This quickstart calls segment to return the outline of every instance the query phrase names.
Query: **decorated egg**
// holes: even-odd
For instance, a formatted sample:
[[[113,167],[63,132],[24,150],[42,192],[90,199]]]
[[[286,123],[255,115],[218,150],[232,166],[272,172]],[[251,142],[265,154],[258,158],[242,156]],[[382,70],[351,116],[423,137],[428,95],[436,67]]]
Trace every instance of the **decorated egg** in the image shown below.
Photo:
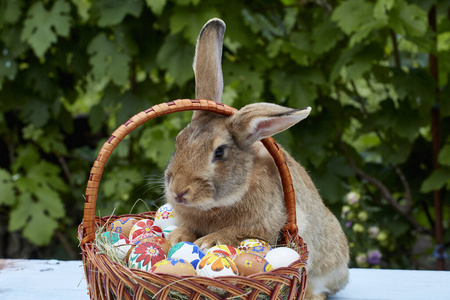
[[[122,217],[118,219],[117,219],[110,224],[108,228],[108,231],[110,231],[122,234],[126,237],[129,237],[129,234],[131,230],[134,225],[138,220],[135,219],[131,217]]]
[[[238,275],[238,270],[235,264],[231,258],[221,253],[212,253],[203,257],[199,263],[196,269],[197,275],[209,277],[226,276],[234,275]]]
[[[232,259],[234,259],[239,255],[240,251],[240,250],[228,245],[216,245],[209,249],[206,254],[217,253],[221,253],[231,258]]]
[[[132,228],[129,235],[129,240],[133,243],[139,239],[146,237],[154,236],[158,236],[162,237],[162,230],[160,227],[156,226],[152,220],[148,219],[144,219],[135,223]]]
[[[259,246],[268,246],[270,245],[266,242],[262,240],[256,239],[247,239],[243,241],[242,241],[238,247],[239,250],[245,251],[252,247]]]
[[[159,245],[153,243],[145,242],[137,245],[132,249],[128,261],[128,267],[148,271],[149,271],[153,265],[162,260],[166,258],[166,256],[163,250]]]
[[[248,248],[245,252],[245,253],[249,253],[257,255],[263,257],[272,249],[270,246],[265,246],[259,245],[261,246],[256,246]]]
[[[115,232],[108,231],[102,233],[101,236],[102,241],[106,244],[111,245],[114,247],[110,250],[121,259],[123,259],[126,257],[127,253],[131,247],[131,245],[128,239],[123,235]]]
[[[159,245],[164,251],[167,256],[172,245],[167,240],[161,237],[157,236],[149,236],[151,237],[146,237],[138,240],[134,243],[137,244],[148,242],[153,243]]]
[[[180,258],[185,260],[189,262],[196,268],[199,262],[205,255],[198,246],[193,243],[189,242],[181,242],[172,246],[172,247],[169,251],[168,257],[171,258]]]
[[[169,225],[171,226],[164,227],[163,230],[163,237],[167,238],[168,236],[173,230],[177,228],[177,226],[175,225]]]
[[[162,273],[166,273],[176,275],[196,275],[196,272],[194,267],[187,261],[183,259],[175,258],[166,258],[156,263],[150,270],[150,272]]]
[[[262,257],[254,254],[249,253],[245,253],[235,258],[234,262],[237,267],[239,271],[239,276],[246,276],[257,273],[267,272],[273,269],[272,265],[266,260]]]
[[[162,228],[169,226],[176,225],[176,220],[173,208],[171,204],[167,203],[158,208],[156,212],[154,220],[156,225]]]
[[[294,250],[290,248],[284,247],[280,247],[274,249],[270,251],[265,255],[265,259],[275,268],[283,267],[287,267],[292,263],[298,260],[300,257],[299,253]]]

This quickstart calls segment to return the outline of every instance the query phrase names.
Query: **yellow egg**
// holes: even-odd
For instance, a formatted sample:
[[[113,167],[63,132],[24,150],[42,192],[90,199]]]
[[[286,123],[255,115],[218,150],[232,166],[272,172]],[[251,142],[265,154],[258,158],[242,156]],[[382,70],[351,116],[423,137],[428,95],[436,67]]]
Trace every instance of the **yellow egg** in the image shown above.
[[[256,239],[245,239],[247,240],[242,241],[238,247],[239,250],[244,251],[245,251],[252,247],[259,246],[268,246],[270,245],[266,242],[262,240]]]
[[[167,258],[158,262],[154,265],[151,267],[150,272],[160,273],[164,273],[176,275],[196,275],[196,272],[193,266],[187,261],[183,259],[173,258]]]

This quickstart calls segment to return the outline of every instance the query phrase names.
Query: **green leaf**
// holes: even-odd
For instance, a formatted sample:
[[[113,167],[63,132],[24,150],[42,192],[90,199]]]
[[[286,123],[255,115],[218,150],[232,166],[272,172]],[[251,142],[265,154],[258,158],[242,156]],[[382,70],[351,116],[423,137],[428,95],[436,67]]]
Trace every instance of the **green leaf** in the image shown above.
[[[11,212],[8,227],[10,231],[18,230],[23,228],[23,235],[36,245],[41,246],[48,244],[58,224],[56,220],[65,216],[65,210],[61,196],[61,192],[68,190],[67,186],[60,177],[60,170],[57,166],[42,160],[35,161],[30,165],[25,168],[25,174],[21,175],[16,181],[16,187],[20,193],[18,197],[18,202]],[[32,154],[31,151],[28,155]]]
[[[157,56],[157,63],[159,67],[166,69],[175,82],[179,86],[183,86],[189,79],[193,78],[194,74],[192,68],[193,55],[195,51],[194,46],[190,45],[183,39],[181,33],[168,36],[159,50]]]
[[[341,40],[344,36],[342,32],[335,23],[330,20],[326,20],[318,26],[313,29],[312,38],[314,42],[313,47],[313,52],[319,55],[327,52],[335,46],[337,42]]]
[[[200,31],[205,23],[210,19],[216,17],[220,15],[218,11],[214,8],[209,8],[203,9],[188,7],[176,7],[173,14],[170,17],[170,34],[172,35],[183,31],[183,36],[193,45],[195,45]]]
[[[336,22],[342,30],[348,35],[359,30],[359,28],[365,24],[373,19],[373,10],[374,6],[373,4],[363,0],[347,0],[349,1],[344,1],[334,10],[332,15],[331,20]]]
[[[180,5],[181,6],[186,6],[190,4],[191,3],[195,6],[196,6],[202,1],[200,0],[176,0],[176,3]]]
[[[12,24],[17,22],[21,15],[21,11],[22,1],[20,0],[11,0],[7,1],[1,1],[0,4],[0,30],[4,25],[8,24]]]
[[[314,106],[314,100],[317,96],[316,85],[325,84],[325,78],[319,69],[311,68],[297,69],[298,74],[294,75],[283,72],[274,73],[271,77],[271,89],[279,101],[289,100],[290,105],[299,108],[310,106]]]
[[[395,6],[390,10],[389,15],[389,24],[396,33],[404,35],[407,34],[413,37],[419,37],[425,34],[428,26],[428,20],[427,13],[423,10],[414,4],[409,4],[404,0],[395,1]]]
[[[133,191],[136,184],[142,180],[142,175],[134,168],[132,168],[125,166],[115,168],[110,172],[106,174],[104,181],[101,186],[101,190],[103,195],[110,197],[118,198],[122,200],[129,200],[129,196]]]
[[[444,32],[437,35],[437,50],[440,51],[446,51],[450,50],[450,31],[446,31],[448,32]]]
[[[227,61],[226,61],[223,68],[224,80],[224,84],[234,88],[239,96],[234,103],[238,106],[254,102],[261,101],[261,94],[264,89],[264,82],[261,73],[255,70],[253,66],[246,62],[231,64]],[[240,103],[238,102],[243,100],[246,102]]]
[[[314,100],[317,95],[316,91],[314,86],[309,83],[304,81],[298,76],[291,76],[283,72],[273,75],[271,80],[272,84],[271,87],[273,92],[279,101],[285,101],[286,98],[290,99],[290,103],[296,107],[306,107],[312,105]]]
[[[365,73],[371,69],[375,61],[383,56],[383,51],[378,44],[373,43],[368,45],[359,44],[353,47],[343,50],[339,56],[332,69],[330,75],[330,81],[332,82],[337,79],[342,70],[346,67],[346,79],[353,79],[361,76]]]
[[[99,0],[94,2],[93,8],[95,12],[99,17],[97,23],[101,27],[113,26],[121,23],[128,14],[133,16],[137,18],[141,15],[143,4],[141,0]]]
[[[438,157],[438,161],[441,165],[445,165],[450,166],[450,145],[446,144],[448,145],[444,145],[440,151]]]
[[[64,0],[57,0],[50,10],[46,10],[42,2],[40,1],[34,3],[29,9],[24,23],[24,27],[22,32],[21,39],[26,42],[31,46],[38,57],[43,58],[45,53],[52,44],[56,42],[59,36],[68,37],[70,29],[70,24],[71,20],[70,13],[71,8],[69,3]]]
[[[144,150],[145,156],[153,161],[158,166],[160,170],[164,170],[168,163],[175,149],[174,142],[170,139],[169,134],[164,125],[157,125],[150,128],[146,128],[143,133],[139,142],[140,147]]]
[[[31,242],[38,246],[43,246],[48,245],[52,237],[54,232],[58,227],[58,222],[52,218],[46,215],[44,211],[41,206],[35,205],[35,209],[33,209],[33,213],[31,219],[27,223],[23,230],[23,235]]]
[[[1,194],[0,201],[0,206],[2,205],[6,205],[10,206],[14,204],[16,200],[15,197],[14,184],[12,180],[12,178],[9,172],[5,170],[0,168],[0,196]]]
[[[246,8],[244,8],[241,12],[245,22],[251,29],[255,33],[260,33],[266,38],[270,41],[275,37],[281,37],[284,33],[282,29],[278,24],[274,25],[266,16],[260,13],[253,13]]]
[[[26,224],[33,212],[33,209],[35,205],[33,201],[32,197],[30,193],[24,192],[19,195],[17,199],[18,201],[17,206],[14,207],[9,215],[8,230],[12,232],[22,229]]]
[[[425,179],[422,184],[420,190],[423,193],[428,193],[436,190],[440,190],[442,188],[447,184],[447,188],[449,188],[450,186],[450,169],[446,168],[442,168],[432,172],[432,174]]]
[[[89,9],[90,11],[92,4],[92,2],[88,0],[71,0],[73,4],[77,7],[78,14],[81,18],[83,22],[85,22],[89,19],[90,15]]]
[[[150,6],[150,8],[155,15],[160,16],[163,11],[166,4],[167,0],[146,0],[146,3],[149,8]]]
[[[50,117],[49,109],[47,104],[38,100],[30,100],[24,107],[22,113],[23,118],[28,122],[33,124],[34,126],[39,128],[43,126],[49,121]]]
[[[111,79],[116,85],[121,86],[125,85],[128,81],[129,71],[130,56],[120,51],[118,46],[107,38],[105,33],[100,33],[91,40],[88,46],[87,51],[90,56],[89,61],[92,67],[92,72],[96,80],[99,81],[105,77]]]
[[[391,10],[395,3],[395,0],[377,0],[373,11],[374,17],[379,20],[387,20],[388,16],[387,17],[387,12]]]

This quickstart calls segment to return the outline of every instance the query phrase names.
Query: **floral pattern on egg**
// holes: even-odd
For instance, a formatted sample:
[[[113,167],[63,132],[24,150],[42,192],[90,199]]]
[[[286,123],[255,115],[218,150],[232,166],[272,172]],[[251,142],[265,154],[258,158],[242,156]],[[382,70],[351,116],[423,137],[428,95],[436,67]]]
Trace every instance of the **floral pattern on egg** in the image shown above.
[[[163,228],[169,226],[176,225],[176,219],[174,211],[172,205],[168,203],[167,203],[158,208],[156,212],[155,217],[155,224],[160,227]]]
[[[145,242],[137,245],[132,250],[129,260],[129,264],[130,268],[134,268],[149,271],[152,266],[158,262],[166,258],[166,256],[162,248],[154,243]]]
[[[133,228],[131,229],[129,238],[132,243],[135,243],[138,239],[146,237],[154,236],[158,236],[162,237],[162,229],[158,226],[156,226],[152,220],[148,219],[143,219],[145,220],[141,220],[134,224]]]
[[[212,277],[232,275],[238,275],[238,270],[236,266],[231,258],[223,254],[219,253],[211,253],[202,258],[200,262],[197,267],[197,274],[203,276]]]

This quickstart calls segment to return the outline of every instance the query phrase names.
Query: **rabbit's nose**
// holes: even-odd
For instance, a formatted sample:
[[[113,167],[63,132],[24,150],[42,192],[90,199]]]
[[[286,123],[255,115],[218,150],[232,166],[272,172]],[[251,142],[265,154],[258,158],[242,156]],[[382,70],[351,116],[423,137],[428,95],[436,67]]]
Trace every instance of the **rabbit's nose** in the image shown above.
[[[184,197],[186,196],[189,191],[189,188],[184,191],[185,192],[179,193],[175,193],[175,200],[177,203],[181,203],[186,204],[187,201],[186,200]]]

